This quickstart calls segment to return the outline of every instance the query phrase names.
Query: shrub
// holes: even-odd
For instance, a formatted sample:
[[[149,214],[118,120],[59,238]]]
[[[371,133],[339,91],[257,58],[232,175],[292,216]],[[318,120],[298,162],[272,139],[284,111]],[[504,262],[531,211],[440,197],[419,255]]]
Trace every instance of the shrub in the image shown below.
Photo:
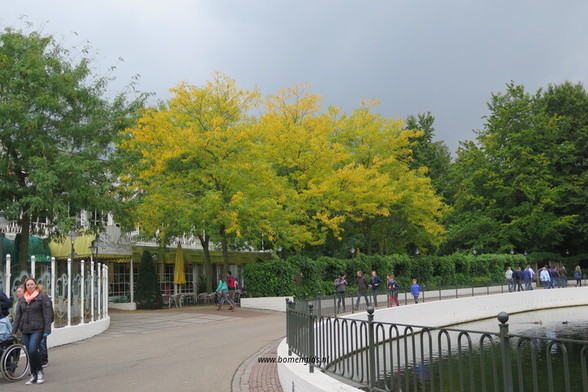
[[[135,297],[138,309],[159,309],[163,307],[162,295],[159,283],[159,279],[155,268],[155,264],[150,253],[148,251],[144,251],[142,255],[140,267],[138,275],[137,286],[137,291]]]
[[[265,262],[245,265],[244,273],[244,277],[248,291],[251,295],[259,297],[264,296],[290,296],[295,294],[295,289],[294,280],[296,272],[296,268],[291,264],[284,260],[275,259]]]

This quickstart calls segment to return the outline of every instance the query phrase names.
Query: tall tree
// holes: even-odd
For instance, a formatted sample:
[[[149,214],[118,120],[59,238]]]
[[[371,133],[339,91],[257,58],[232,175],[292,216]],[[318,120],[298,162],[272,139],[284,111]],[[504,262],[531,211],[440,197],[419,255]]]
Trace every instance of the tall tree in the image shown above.
[[[448,147],[443,141],[434,141],[435,130],[434,125],[435,117],[429,112],[414,115],[409,115],[406,120],[405,129],[422,131],[420,135],[413,139],[412,154],[413,160],[409,163],[412,169],[426,168],[427,172],[426,174],[431,180],[432,184],[439,195],[444,195],[447,185],[447,175],[451,159]]]
[[[504,93],[493,94],[489,106],[491,112],[483,130],[478,133],[478,146],[467,144],[458,152],[458,158],[452,170],[456,193],[456,200],[449,224],[449,229],[452,247],[466,247],[479,246],[488,251],[497,251],[510,249],[558,252],[563,252],[566,245],[574,243],[578,248],[587,249],[572,237],[586,238],[585,226],[580,223],[586,207],[586,179],[581,167],[586,165],[585,154],[586,127],[581,125],[585,118],[581,108],[586,106],[586,95],[583,88],[566,84],[562,86],[552,86],[546,91],[540,90],[535,94],[529,94],[522,86],[510,83]]]
[[[84,210],[111,211],[114,207],[110,196],[114,180],[113,162],[108,159],[118,133],[127,126],[134,110],[141,102],[141,98],[128,102],[123,93],[112,98],[107,90],[109,78],[93,75],[89,48],[84,48],[74,61],[68,51],[51,37],[35,32],[28,33],[7,28],[0,35],[0,206],[9,218],[17,220],[22,230],[18,254],[21,267],[26,267],[27,249],[33,221],[49,219],[54,229],[53,235],[62,235],[77,225],[78,214]]]
[[[332,238],[371,253],[375,251],[373,243],[390,237],[390,233],[382,233],[381,222],[394,223],[408,229],[410,240],[436,242],[443,229],[438,223],[443,206],[432,190],[429,180],[420,173],[410,170],[407,165],[411,139],[417,135],[414,131],[401,130],[402,122],[375,115],[372,111],[373,102],[367,102],[350,115],[343,115],[334,107],[323,112],[319,104],[321,97],[307,92],[304,85],[283,90],[268,100],[268,112],[262,116],[259,122],[260,133],[266,138],[266,151],[278,174],[287,180],[294,197],[288,203],[302,213],[295,223],[306,228],[302,231],[312,236],[305,243],[312,245],[321,245]],[[424,233],[428,233],[421,238],[417,238]]]
[[[167,244],[176,236],[193,235],[198,237],[203,246],[208,272],[208,291],[212,290],[212,273],[209,247],[211,241],[222,246],[225,272],[229,267],[229,249],[239,243],[252,242],[263,234],[272,237],[274,233],[273,225],[280,220],[275,213],[282,198],[275,191],[280,180],[273,178],[269,166],[256,159],[258,154],[248,112],[258,103],[259,91],[239,88],[234,80],[220,73],[214,73],[212,80],[200,87],[183,83],[171,91],[175,94],[166,104],[145,111],[136,126],[127,130],[127,137],[119,146],[122,153],[131,157],[126,174],[121,177],[124,187],[136,194],[129,200],[134,207],[134,217],[147,236],[157,235],[162,244]]]

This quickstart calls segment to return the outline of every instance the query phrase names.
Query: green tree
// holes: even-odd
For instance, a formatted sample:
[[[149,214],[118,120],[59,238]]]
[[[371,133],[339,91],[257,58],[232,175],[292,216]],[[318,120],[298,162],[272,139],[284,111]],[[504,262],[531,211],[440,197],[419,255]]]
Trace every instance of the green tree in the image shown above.
[[[159,283],[159,279],[156,270],[152,256],[148,251],[144,251],[142,255],[137,284],[137,290],[135,297],[138,309],[160,309],[163,305],[162,295]]]
[[[477,136],[478,145],[467,143],[461,146],[451,176],[455,198],[454,209],[448,220],[449,240],[445,250],[481,248],[485,251],[503,251],[513,248],[517,250],[563,252],[566,244],[576,244],[578,253],[585,248],[586,232],[581,220],[586,208],[586,185],[585,166],[586,116],[581,111],[586,108],[586,94],[581,86],[570,85],[552,86],[546,91],[540,90],[535,94],[529,94],[522,86],[510,83],[504,93],[493,94],[489,105],[490,113],[484,128]]]
[[[109,78],[93,76],[89,48],[84,48],[74,62],[69,52],[51,37],[36,32],[28,33],[7,28],[0,35],[0,207],[10,219],[17,220],[22,230],[18,253],[21,267],[26,267],[28,240],[36,220],[43,222],[47,219],[53,224],[53,235],[62,235],[78,225],[77,218],[82,211],[110,211],[115,209],[111,195],[114,181],[114,162],[109,159],[117,134],[129,124],[129,119],[142,100],[127,101],[123,93],[110,98],[107,89]]]
[[[420,135],[413,139],[412,154],[413,161],[410,162],[410,167],[414,170],[425,167],[427,176],[431,178],[431,182],[438,195],[444,195],[446,188],[447,175],[451,161],[451,156],[447,145],[441,141],[434,141],[435,129],[433,125],[435,118],[430,112],[415,115],[409,115],[406,119],[405,129],[422,131]]]

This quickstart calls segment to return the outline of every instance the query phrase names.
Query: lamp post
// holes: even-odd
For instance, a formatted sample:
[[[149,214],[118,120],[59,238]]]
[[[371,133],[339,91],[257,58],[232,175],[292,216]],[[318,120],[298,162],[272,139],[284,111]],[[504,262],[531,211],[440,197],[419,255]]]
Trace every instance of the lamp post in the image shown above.
[[[76,231],[72,228],[69,233],[68,236],[70,240],[71,244],[71,258],[72,262],[75,256],[75,247],[74,245],[75,241],[79,236],[78,232]]]
[[[98,252],[98,233],[95,239],[92,243],[90,247],[91,252],[90,259],[90,272],[91,280],[90,278],[91,283],[90,296],[91,296],[90,300],[91,306],[90,304],[91,312],[91,321],[93,322],[95,319],[95,290],[96,286],[95,283],[95,279],[94,258],[98,259],[97,258]]]
[[[72,228],[68,236],[71,242],[71,256],[67,262],[67,274],[68,278],[67,291],[67,297],[68,301],[67,308],[67,326],[71,326],[72,306],[72,292],[71,287],[72,283],[71,279],[72,269],[72,264],[74,257],[75,253],[74,244],[75,239],[79,236],[77,232]]]

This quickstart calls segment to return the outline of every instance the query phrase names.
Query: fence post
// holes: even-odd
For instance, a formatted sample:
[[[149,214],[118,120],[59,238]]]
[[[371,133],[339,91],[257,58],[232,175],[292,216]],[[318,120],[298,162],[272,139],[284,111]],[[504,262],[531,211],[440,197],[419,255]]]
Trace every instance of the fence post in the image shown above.
[[[313,362],[314,356],[314,320],[313,309],[314,305],[312,303],[308,303],[308,329],[309,327],[308,336],[308,351],[307,355],[309,356],[308,360],[309,370],[310,373],[314,373],[314,360]]]
[[[287,326],[286,340],[288,347],[288,355],[291,356],[292,354],[290,346],[291,340],[291,331],[293,326],[292,326],[290,301],[289,297],[285,299],[286,303],[286,328]]]
[[[312,313],[312,309],[314,308],[314,304],[311,302],[308,303],[308,354],[307,352],[308,358],[308,373],[314,373],[314,364],[311,358],[314,358],[314,316]]]
[[[513,392],[513,384],[512,371],[511,354],[509,334],[509,328],[507,322],[509,319],[508,313],[504,312],[500,312],[497,317],[499,322],[500,322],[499,327],[500,331],[499,332],[502,350],[503,362],[503,368],[504,390],[506,392]]]
[[[319,318],[322,317],[322,306],[321,293],[320,290],[317,294],[318,302],[318,315],[317,315]]]
[[[67,326],[71,326],[71,321],[72,301],[72,292],[71,288],[72,280],[72,259],[68,257],[67,262]]]
[[[374,327],[373,323],[374,315],[374,307],[370,305],[367,307],[368,319],[368,357],[369,387],[372,391],[375,387],[376,370],[375,353],[375,346]]]

